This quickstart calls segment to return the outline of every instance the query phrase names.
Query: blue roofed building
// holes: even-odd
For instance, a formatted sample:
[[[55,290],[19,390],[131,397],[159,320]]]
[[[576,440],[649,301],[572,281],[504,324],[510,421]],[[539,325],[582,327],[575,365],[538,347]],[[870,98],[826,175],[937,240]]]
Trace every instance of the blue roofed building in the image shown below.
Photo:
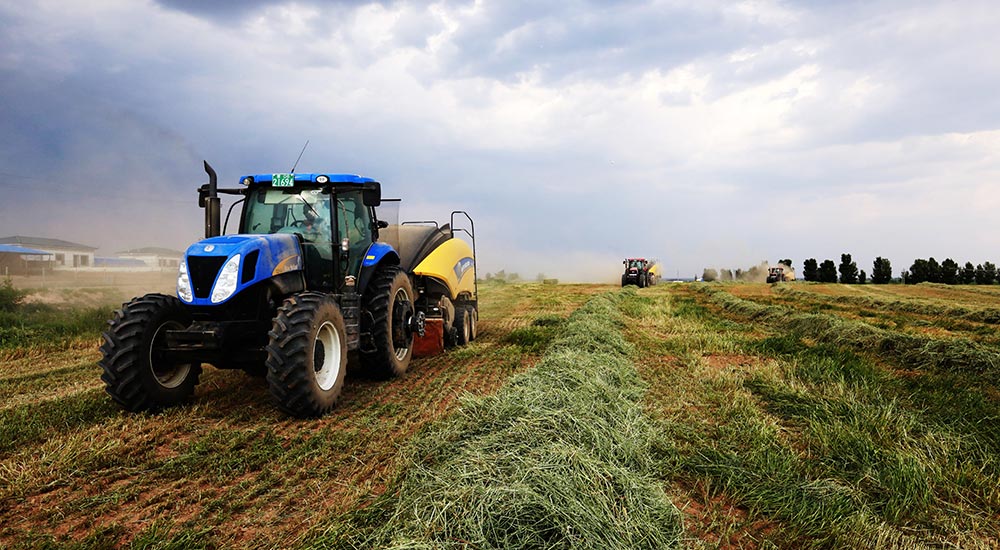
[[[98,249],[96,247],[53,238],[22,236],[0,237],[0,245],[11,245],[52,254],[51,265],[56,269],[88,268],[94,266],[94,252]]]

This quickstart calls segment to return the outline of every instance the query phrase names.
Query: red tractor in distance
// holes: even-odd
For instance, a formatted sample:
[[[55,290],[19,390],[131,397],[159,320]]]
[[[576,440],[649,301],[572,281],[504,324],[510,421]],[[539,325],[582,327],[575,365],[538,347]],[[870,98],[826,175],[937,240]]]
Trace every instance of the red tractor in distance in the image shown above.
[[[622,288],[628,285],[635,285],[641,288],[655,285],[659,278],[659,264],[654,260],[648,260],[644,258],[626,258],[623,262],[625,269],[621,279]]]

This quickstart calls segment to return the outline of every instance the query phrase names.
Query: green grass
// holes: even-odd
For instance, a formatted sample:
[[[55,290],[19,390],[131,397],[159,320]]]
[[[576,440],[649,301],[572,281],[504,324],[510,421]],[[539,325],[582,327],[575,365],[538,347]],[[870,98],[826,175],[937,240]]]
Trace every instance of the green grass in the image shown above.
[[[97,339],[106,326],[114,308],[110,307],[69,308],[65,309],[41,304],[24,304],[11,311],[0,311],[0,349],[30,348],[57,349],[78,338],[85,337]]]
[[[410,548],[667,548],[679,545],[680,517],[651,475],[656,464],[652,443],[657,438],[641,407],[644,387],[629,359],[632,349],[622,336],[620,316],[615,304],[623,293],[594,298],[572,316],[536,368],[516,377],[496,395],[464,399],[460,410],[432,426],[411,445],[411,462],[385,500],[312,540],[310,546]]]
[[[950,545],[971,548],[993,548],[1000,538],[1000,467],[995,419],[1000,418],[996,397],[975,373],[938,371],[901,376],[868,356],[857,354],[850,338],[816,342],[816,332],[786,330],[789,317],[759,304],[744,305],[705,291],[666,296],[636,317],[652,331],[685,323],[689,332],[710,332],[739,345],[740,364],[721,368],[707,360],[721,349],[708,337],[689,338],[702,343],[674,361],[682,369],[663,368],[650,359],[641,371],[655,389],[647,406],[675,446],[679,459],[663,462],[664,480],[694,493],[691,498],[707,505],[717,499],[738,505],[756,525],[768,525],[755,536],[781,547],[810,548],[837,547],[915,548]],[[767,330],[761,338],[747,338],[746,326],[720,332],[711,309],[740,314],[731,321]],[[632,338],[643,351],[642,338]],[[694,297],[702,307],[689,304]],[[881,349],[876,358],[889,355]]]

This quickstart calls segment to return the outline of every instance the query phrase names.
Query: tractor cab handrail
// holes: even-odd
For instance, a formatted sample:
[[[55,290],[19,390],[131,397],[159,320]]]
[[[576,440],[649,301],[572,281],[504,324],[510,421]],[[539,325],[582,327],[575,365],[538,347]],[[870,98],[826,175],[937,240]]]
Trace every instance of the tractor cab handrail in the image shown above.
[[[439,228],[439,225],[437,221],[429,220],[415,220],[411,221],[404,221],[399,225],[430,225],[432,224],[435,228]]]

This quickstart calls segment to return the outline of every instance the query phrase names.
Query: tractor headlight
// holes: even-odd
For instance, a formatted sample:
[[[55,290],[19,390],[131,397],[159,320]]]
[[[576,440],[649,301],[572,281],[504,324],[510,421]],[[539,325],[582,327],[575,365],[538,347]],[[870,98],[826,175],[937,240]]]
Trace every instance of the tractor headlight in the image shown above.
[[[229,298],[235,292],[238,281],[240,258],[240,254],[236,254],[225,263],[221,270],[214,287],[211,297],[211,303],[219,303]]]
[[[189,302],[193,300],[192,288],[190,282],[188,274],[186,262],[182,260],[179,265],[179,269],[177,279],[177,292],[178,296],[182,301]]]

